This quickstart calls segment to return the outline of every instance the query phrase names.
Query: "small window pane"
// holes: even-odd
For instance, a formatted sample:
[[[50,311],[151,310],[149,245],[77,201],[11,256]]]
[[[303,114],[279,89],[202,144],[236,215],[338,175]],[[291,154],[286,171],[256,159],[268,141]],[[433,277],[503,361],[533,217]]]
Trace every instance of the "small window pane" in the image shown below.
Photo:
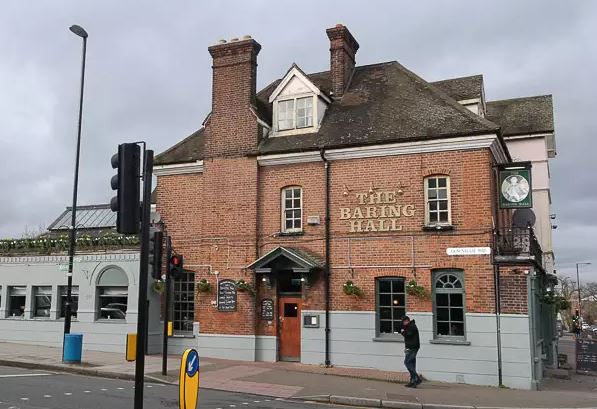
[[[379,292],[382,293],[390,293],[391,291],[391,281],[387,280],[384,280],[379,282]]]
[[[449,295],[447,294],[436,294],[436,302],[438,306],[448,306],[449,304]]]
[[[442,188],[447,186],[447,179],[445,178],[438,178],[438,187]]]
[[[295,303],[284,303],[284,317],[298,317],[298,305]]]
[[[436,188],[436,180],[435,178],[431,178],[429,179],[428,180],[428,187],[431,188]]]
[[[428,199],[436,199],[437,197],[437,190],[433,189],[429,189],[428,192]]]
[[[447,211],[448,207],[448,202],[446,201],[440,201],[439,204],[439,210],[442,210]]]
[[[400,279],[401,280],[392,280],[392,291],[395,293],[404,293],[404,280]]]
[[[405,295],[403,294],[393,294],[392,297],[392,305],[395,306],[399,305],[401,306],[405,305]]]
[[[437,329],[438,335],[449,335],[449,323],[445,322],[438,322],[437,325]]]
[[[391,308],[380,308],[380,319],[386,319],[391,320],[392,318],[392,312]]]
[[[450,306],[455,307],[462,307],[463,305],[463,295],[461,294],[451,294],[449,295],[450,299]]]
[[[450,311],[450,319],[453,321],[458,321],[463,322],[464,320],[464,318],[463,309],[459,307],[457,308],[451,308]]]
[[[449,321],[449,309],[447,308],[437,308],[436,315],[438,321]]]
[[[452,323],[451,327],[451,331],[450,335],[459,336],[464,336],[464,324],[462,323]]]
[[[379,304],[381,306],[389,306],[391,305],[391,301],[392,295],[390,294],[380,294],[379,301],[380,299]]]
[[[392,333],[392,321],[388,320],[382,321],[384,320],[380,321],[380,333]]]
[[[402,328],[402,322],[399,317],[397,321],[395,318],[394,323],[394,333],[395,333],[399,334]]]

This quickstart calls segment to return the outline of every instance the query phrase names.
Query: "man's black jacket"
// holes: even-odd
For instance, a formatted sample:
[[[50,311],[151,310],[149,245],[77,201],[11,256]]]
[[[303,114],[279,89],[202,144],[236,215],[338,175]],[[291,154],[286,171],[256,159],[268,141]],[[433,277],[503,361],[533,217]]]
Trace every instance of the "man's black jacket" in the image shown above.
[[[411,320],[407,326],[403,327],[402,334],[404,338],[405,344],[405,348],[409,349],[418,350],[420,347],[419,332],[414,320]]]

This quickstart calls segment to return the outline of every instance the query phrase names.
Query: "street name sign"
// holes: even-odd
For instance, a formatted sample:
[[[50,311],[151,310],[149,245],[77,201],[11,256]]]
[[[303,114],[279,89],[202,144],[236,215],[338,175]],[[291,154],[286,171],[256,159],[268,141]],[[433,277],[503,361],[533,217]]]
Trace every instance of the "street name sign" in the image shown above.
[[[452,256],[468,256],[483,255],[487,255],[491,254],[491,247],[456,247],[454,248],[447,248],[446,253]]]

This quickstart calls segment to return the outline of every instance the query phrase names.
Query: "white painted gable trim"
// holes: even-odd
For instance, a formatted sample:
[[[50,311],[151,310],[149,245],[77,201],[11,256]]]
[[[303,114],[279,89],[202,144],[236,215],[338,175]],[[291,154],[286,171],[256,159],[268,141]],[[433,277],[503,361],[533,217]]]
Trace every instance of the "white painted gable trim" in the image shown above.
[[[204,165],[202,160],[195,161],[197,162],[184,163],[168,165],[154,166],[153,170],[153,174],[156,176],[177,175],[182,174],[199,173],[203,173]]]
[[[398,143],[326,150],[326,158],[330,160],[341,160],[388,156],[396,156],[410,154],[438,152],[444,151],[469,150],[489,148],[498,163],[507,163],[507,156],[496,134],[483,135],[436,140]],[[264,155],[256,157],[260,166],[265,166],[322,161],[319,151],[306,152],[285,154]]]
[[[331,101],[326,95],[322,93],[320,89],[314,85],[310,79],[303,74],[300,70],[295,67],[293,67],[286,75],[279,85],[275,89],[272,93],[269,98],[269,102],[272,103],[283,90],[293,77],[296,77],[302,81],[314,94],[323,98],[326,102],[330,103]]]

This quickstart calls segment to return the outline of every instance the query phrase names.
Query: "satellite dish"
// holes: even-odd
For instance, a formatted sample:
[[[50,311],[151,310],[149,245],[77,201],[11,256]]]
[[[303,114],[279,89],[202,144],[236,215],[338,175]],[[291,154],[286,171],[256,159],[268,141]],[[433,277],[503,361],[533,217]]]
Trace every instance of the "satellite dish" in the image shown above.
[[[533,227],[536,221],[536,216],[532,209],[526,208],[521,208],[523,209],[518,209],[514,211],[512,219],[512,225],[515,227],[525,228],[529,227]]]

